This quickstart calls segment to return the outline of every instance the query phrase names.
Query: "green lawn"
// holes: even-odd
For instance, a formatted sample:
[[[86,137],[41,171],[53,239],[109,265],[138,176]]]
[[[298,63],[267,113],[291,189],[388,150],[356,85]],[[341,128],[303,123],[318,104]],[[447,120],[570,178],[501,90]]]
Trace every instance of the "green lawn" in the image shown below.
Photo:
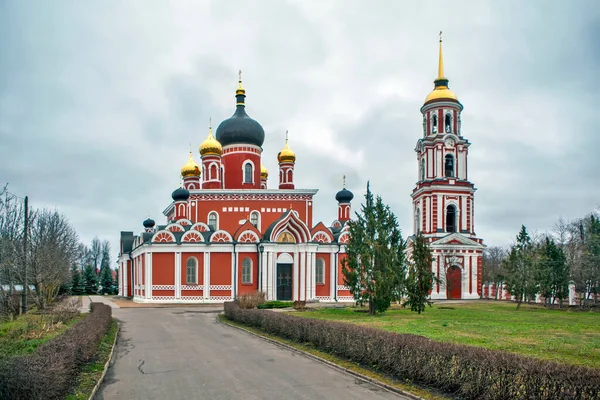
[[[553,310],[548,310],[538,306],[523,305],[518,312],[513,303],[489,302],[475,302],[463,304],[439,304],[427,309],[423,314],[419,315],[407,309],[392,309],[381,315],[371,316],[352,307],[342,309],[328,308],[305,312],[295,312],[294,315],[312,318],[342,321],[400,333],[409,333],[422,335],[435,340],[472,345],[493,349],[498,349],[555,361],[600,368],[600,313]]]
[[[32,312],[21,316],[12,321],[0,323],[0,359],[13,356],[31,353],[40,345],[62,333],[70,326],[82,318],[79,314],[67,321],[62,321],[55,316],[37,313]]]

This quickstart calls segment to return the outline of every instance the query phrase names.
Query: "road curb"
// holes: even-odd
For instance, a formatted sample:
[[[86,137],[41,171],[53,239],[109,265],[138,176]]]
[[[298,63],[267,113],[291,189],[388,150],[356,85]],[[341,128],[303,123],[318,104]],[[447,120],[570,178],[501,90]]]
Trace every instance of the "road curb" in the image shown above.
[[[106,375],[110,364],[113,358],[115,348],[120,330],[120,325],[117,321],[117,329],[109,357],[109,358],[105,364],[103,372],[100,378],[97,383],[94,387],[88,400],[93,400],[96,394]]]
[[[330,367],[351,375],[366,382],[370,383],[383,389],[409,398],[415,400],[426,400],[422,398],[410,393],[401,390],[377,380],[361,374],[312,354],[298,349],[294,347],[269,338],[256,333],[241,327],[221,321],[219,316],[224,314],[222,313],[217,315],[216,319],[217,323],[236,329],[259,338],[270,343],[294,352],[325,364]]]

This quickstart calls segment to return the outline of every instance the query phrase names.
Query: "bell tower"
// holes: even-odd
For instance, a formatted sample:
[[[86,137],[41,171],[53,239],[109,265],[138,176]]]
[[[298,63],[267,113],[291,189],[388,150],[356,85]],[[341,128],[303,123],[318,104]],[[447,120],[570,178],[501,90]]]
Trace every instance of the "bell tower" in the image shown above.
[[[434,272],[441,283],[437,284],[432,294],[433,299],[458,298],[478,298],[481,286],[481,257],[484,246],[481,239],[476,238],[474,226],[474,199],[475,187],[468,179],[468,152],[471,144],[463,135],[461,127],[461,114],[463,107],[455,93],[449,89],[449,80],[445,77],[444,69],[441,31],[440,33],[438,71],[433,90],[426,98],[421,110],[423,125],[421,137],[417,142],[415,149],[417,157],[417,182],[412,194],[414,230],[415,234],[420,232],[429,240],[431,249],[434,253]]]

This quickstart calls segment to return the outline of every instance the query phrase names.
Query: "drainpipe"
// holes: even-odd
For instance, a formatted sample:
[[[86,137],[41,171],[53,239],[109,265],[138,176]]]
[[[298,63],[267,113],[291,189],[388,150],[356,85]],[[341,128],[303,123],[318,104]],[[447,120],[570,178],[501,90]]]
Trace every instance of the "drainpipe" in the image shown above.
[[[334,286],[334,299],[337,303],[337,289],[338,275],[338,271],[339,259],[338,261],[339,256],[338,256],[341,250],[341,244],[338,243],[338,250],[335,254],[335,258],[334,256],[335,261]]]
[[[237,242],[233,242],[233,253],[234,269],[233,282],[233,286],[234,300],[237,299],[238,295],[237,285],[238,281],[237,279],[238,271],[238,262],[237,257],[236,246]]]

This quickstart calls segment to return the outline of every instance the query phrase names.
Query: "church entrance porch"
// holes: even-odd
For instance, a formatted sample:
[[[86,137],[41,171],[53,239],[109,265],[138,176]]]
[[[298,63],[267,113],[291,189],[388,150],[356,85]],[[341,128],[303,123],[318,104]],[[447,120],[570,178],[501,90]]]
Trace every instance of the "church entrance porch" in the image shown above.
[[[277,263],[277,271],[276,280],[277,284],[276,299],[283,301],[291,301],[292,299],[293,276],[292,272],[293,264],[285,263]]]
[[[455,266],[451,266],[447,271],[446,278],[446,291],[447,299],[462,299],[462,278],[461,269]]]

